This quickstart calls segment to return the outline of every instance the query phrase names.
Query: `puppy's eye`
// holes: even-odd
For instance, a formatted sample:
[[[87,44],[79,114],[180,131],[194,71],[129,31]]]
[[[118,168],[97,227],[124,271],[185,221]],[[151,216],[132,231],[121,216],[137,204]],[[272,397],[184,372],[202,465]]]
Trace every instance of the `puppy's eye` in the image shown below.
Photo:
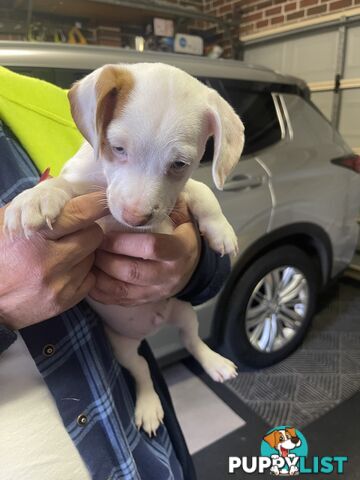
[[[124,155],[126,154],[126,152],[124,148],[120,146],[113,146],[113,150],[118,153]]]
[[[182,160],[176,160],[171,164],[170,169],[173,172],[177,173],[182,171],[186,169],[189,165],[190,164]]]

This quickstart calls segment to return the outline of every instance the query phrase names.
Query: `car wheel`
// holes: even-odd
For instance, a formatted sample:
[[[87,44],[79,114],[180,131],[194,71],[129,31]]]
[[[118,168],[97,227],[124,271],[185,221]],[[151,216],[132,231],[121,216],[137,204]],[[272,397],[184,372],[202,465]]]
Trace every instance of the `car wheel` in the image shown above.
[[[282,246],[268,252],[254,261],[241,276],[232,292],[229,303],[225,334],[225,343],[235,357],[247,365],[259,367],[269,366],[285,358],[300,344],[306,333],[314,313],[318,289],[319,272],[317,264],[302,250],[294,246]]]

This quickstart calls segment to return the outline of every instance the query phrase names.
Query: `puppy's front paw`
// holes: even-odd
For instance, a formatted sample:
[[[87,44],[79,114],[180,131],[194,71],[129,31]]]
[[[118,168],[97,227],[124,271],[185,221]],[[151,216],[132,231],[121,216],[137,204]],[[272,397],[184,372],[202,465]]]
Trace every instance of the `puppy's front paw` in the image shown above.
[[[155,391],[151,392],[145,393],[139,395],[136,402],[135,413],[135,423],[138,429],[142,428],[150,437],[156,435],[156,432],[160,425],[163,421],[164,416],[164,412],[159,398]]]
[[[270,470],[271,474],[278,476],[280,475],[280,471],[278,467],[276,466],[272,466]]]
[[[293,465],[290,467],[289,474],[292,476],[297,475],[299,472],[299,470],[297,466]]]
[[[32,233],[37,231],[47,224],[51,228],[52,224],[56,219],[71,196],[63,190],[56,188],[43,188],[34,187],[34,188],[26,190],[17,196],[5,210],[4,223],[4,232],[12,237],[17,236],[24,236],[28,238]]]
[[[208,219],[200,224],[200,231],[207,239],[211,248],[222,255],[229,254],[234,256],[238,254],[238,242],[236,234],[232,227],[223,215],[213,219]]]

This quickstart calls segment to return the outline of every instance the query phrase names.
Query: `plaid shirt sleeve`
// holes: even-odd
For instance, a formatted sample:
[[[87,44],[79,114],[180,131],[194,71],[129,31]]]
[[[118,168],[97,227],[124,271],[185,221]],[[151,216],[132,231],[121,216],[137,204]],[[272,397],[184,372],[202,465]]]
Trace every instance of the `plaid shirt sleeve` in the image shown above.
[[[201,253],[198,265],[194,273],[187,286],[175,296],[180,300],[189,302],[194,306],[201,304],[213,297],[220,291],[226,279],[229,275],[231,270],[231,265],[229,255],[222,256],[210,248],[206,241],[201,236]]]
[[[165,425],[159,428],[157,436],[151,439],[144,433],[136,429],[133,418],[134,408],[134,386],[131,378],[120,366],[113,355],[100,319],[84,300],[74,308],[56,317],[24,329],[20,332],[38,368],[54,398],[65,428],[86,464],[91,476],[95,480],[195,480],[194,469],[176,418],[166,386],[145,342],[142,346],[142,353],[149,362],[155,387],[162,401],[165,413]],[[23,190],[32,186],[38,182],[39,174],[24,151],[0,122],[0,207],[4,206]]]

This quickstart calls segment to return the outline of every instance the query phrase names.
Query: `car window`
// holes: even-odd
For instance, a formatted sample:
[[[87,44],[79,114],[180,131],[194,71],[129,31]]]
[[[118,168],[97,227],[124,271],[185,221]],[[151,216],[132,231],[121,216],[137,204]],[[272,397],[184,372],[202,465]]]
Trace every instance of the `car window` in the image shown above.
[[[15,66],[9,66],[5,67],[17,73],[28,76],[41,79],[51,83],[55,83],[55,79],[54,70],[51,68],[35,67],[25,66],[27,67]]]
[[[41,79],[47,81],[56,85],[62,88],[68,89],[75,81],[79,80],[88,74],[92,70],[74,69],[62,68],[58,68],[26,67],[22,67],[10,66],[8,68],[15,72],[25,75]]]
[[[92,70],[85,70],[69,69],[57,68],[54,69],[55,79],[55,84],[63,88],[69,89],[74,82],[79,80],[86,76]]]
[[[252,91],[241,86],[241,82],[228,82],[224,81],[223,88],[228,100],[242,120],[245,126],[245,139],[244,154],[252,154],[277,142],[281,139],[281,129],[272,96],[270,91]]]

